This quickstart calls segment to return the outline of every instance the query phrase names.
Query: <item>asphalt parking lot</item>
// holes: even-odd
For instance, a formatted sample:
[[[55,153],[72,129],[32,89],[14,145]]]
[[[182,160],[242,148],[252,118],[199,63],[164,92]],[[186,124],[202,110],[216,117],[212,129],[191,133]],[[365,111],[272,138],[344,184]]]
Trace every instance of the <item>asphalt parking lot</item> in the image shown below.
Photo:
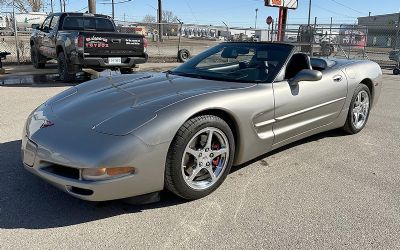
[[[317,135],[268,154],[250,163],[235,167],[222,186],[210,196],[197,201],[185,202],[167,193],[163,193],[160,202],[148,205],[129,205],[120,201],[94,203],[78,200],[58,190],[24,170],[20,158],[21,131],[26,118],[31,111],[47,99],[69,87],[63,83],[26,85],[14,84],[0,86],[0,249],[54,249],[117,248],[140,249],[223,249],[330,248],[368,249],[375,248],[394,249],[400,247],[400,97],[400,78],[385,71],[382,94],[372,113],[365,129],[357,135],[349,136],[338,130]]]

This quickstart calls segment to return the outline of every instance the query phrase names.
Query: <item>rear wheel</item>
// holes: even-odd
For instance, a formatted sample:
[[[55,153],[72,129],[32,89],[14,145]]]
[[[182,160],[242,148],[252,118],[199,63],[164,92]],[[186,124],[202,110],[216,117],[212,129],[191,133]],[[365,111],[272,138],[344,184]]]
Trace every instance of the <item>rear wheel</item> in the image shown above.
[[[45,67],[45,62],[44,64],[43,59],[39,52],[36,49],[34,45],[32,45],[31,48],[31,61],[34,67],[34,68],[41,69]]]
[[[57,62],[58,60],[58,71],[61,82],[62,81],[70,82],[75,80],[76,75],[74,72],[73,74],[69,73],[68,68],[68,63],[65,56],[63,52],[60,52],[58,55]]]
[[[394,69],[393,70],[393,74],[395,75],[399,75],[400,73],[400,68],[396,68]]]
[[[371,106],[371,94],[369,89],[365,84],[360,84],[356,89],[353,96],[350,106],[346,122],[343,129],[350,134],[355,134],[359,132],[364,128],[366,124],[368,119]]]
[[[201,198],[209,194],[218,188],[225,179],[230,170],[233,160],[235,145],[233,134],[226,122],[218,117],[210,115],[205,115],[190,119],[179,129],[171,145],[168,155],[166,164],[165,181],[166,187],[171,191],[177,195],[190,200]]]

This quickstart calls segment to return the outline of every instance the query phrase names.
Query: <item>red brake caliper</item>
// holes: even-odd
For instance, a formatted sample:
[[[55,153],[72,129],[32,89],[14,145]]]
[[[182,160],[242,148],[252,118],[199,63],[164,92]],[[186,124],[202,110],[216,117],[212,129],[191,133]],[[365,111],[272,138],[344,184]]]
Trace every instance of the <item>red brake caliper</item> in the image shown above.
[[[214,158],[212,162],[213,166],[216,167],[218,166],[220,160],[220,156],[219,156],[215,158]],[[219,150],[221,148],[220,145],[221,144],[216,143],[212,145],[212,149],[215,150]]]

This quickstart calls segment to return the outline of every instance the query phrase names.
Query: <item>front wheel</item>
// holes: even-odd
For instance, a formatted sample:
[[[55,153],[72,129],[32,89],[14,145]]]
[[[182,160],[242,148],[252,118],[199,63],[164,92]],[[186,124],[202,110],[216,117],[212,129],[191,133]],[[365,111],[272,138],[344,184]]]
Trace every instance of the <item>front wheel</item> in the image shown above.
[[[371,94],[369,88],[363,84],[359,84],[354,93],[350,106],[346,122],[343,129],[350,134],[355,134],[361,131],[365,126],[367,122],[369,116],[371,105]]]
[[[31,61],[34,67],[34,68],[39,69],[45,68],[45,64],[42,60],[42,57],[36,49],[34,45],[32,45],[31,48]]]
[[[179,130],[174,138],[169,150],[166,163],[165,180],[166,188],[180,197],[190,200],[202,198],[217,189],[225,179],[231,168],[233,161],[235,149],[235,141],[231,130],[226,122],[218,117],[210,115],[206,115],[193,118],[187,121]]]

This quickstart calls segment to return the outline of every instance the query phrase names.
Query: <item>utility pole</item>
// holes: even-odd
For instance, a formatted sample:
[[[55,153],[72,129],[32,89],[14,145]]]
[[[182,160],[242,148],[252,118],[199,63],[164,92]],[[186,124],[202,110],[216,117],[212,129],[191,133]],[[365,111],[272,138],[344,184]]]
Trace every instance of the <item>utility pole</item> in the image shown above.
[[[88,0],[88,7],[89,13],[95,14],[96,12],[96,0]]]
[[[12,10],[13,14],[14,33],[16,49],[17,61],[18,64],[20,64],[20,57],[18,45],[19,41],[18,43],[18,31],[16,19],[15,10],[15,0],[13,0]]]
[[[112,0],[112,19],[114,19],[115,15],[115,7],[114,4],[115,6],[114,0]]]
[[[163,33],[162,16],[162,0],[158,0],[158,25],[159,41],[162,42],[163,40]]]
[[[396,28],[397,26],[396,36],[396,40],[394,49],[397,49],[399,45],[399,41],[400,29],[400,11],[399,13],[397,23]]]
[[[63,4],[62,6],[62,0],[59,1],[60,5],[60,12],[63,12],[63,6],[62,8]]]
[[[257,29],[257,25],[258,11],[260,9],[256,8],[255,11],[256,15],[255,13],[255,27],[254,25],[255,29]]]
[[[308,27],[310,25],[311,19],[311,14],[312,0],[309,0],[309,5],[308,20]]]
[[[53,6],[53,0],[51,0],[51,12],[54,13]]]
[[[65,9],[66,5],[66,0],[63,0],[63,12],[66,12],[66,7]]]

